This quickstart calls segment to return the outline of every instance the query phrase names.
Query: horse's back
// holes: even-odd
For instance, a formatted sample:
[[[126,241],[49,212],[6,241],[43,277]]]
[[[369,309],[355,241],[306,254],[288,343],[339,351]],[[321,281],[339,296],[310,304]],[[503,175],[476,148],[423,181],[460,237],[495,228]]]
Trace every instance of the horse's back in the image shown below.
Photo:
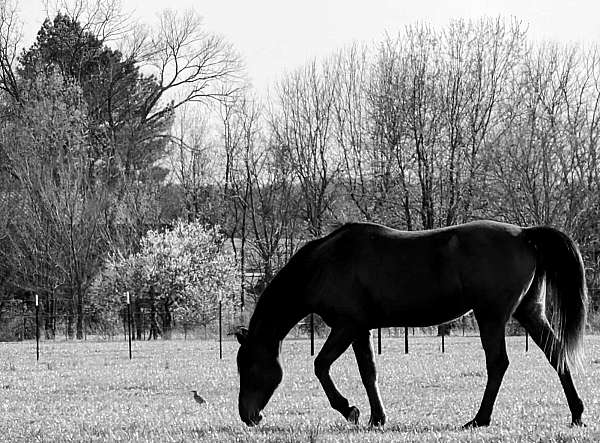
[[[357,223],[345,225],[309,248],[305,255],[305,279],[311,304],[334,322],[336,317],[352,317],[359,321],[377,322],[389,325],[398,324],[436,324],[460,316],[479,303],[505,303],[501,298],[513,293],[528,283],[535,268],[535,258],[530,246],[521,239],[521,227],[504,223],[488,221],[478,221],[461,225],[425,231],[402,231],[375,224]]]

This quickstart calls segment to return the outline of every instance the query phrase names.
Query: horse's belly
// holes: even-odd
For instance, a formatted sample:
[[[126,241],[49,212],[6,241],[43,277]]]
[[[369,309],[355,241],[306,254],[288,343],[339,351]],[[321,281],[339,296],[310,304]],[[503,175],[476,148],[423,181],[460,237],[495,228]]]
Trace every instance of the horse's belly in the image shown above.
[[[394,297],[386,297],[382,298],[383,303],[379,306],[381,327],[396,327],[400,326],[419,327],[431,326],[451,321],[467,313],[471,308],[470,304],[463,297],[459,289],[446,288],[445,290],[415,293],[406,293],[398,294]]]
[[[432,326],[452,321],[460,317],[470,311],[470,308],[461,305],[452,307],[443,311],[439,310],[433,311],[429,309],[419,309],[414,307],[397,312],[390,311],[386,316],[382,316],[381,323],[378,327],[399,327],[403,326],[412,327],[423,327]]]

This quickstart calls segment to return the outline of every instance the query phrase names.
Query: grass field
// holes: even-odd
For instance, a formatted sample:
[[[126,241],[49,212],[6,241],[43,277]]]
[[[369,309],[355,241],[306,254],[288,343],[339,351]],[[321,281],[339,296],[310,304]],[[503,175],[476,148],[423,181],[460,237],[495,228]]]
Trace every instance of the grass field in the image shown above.
[[[585,428],[569,428],[570,414],[556,375],[535,345],[525,354],[523,337],[508,338],[510,363],[490,427],[469,431],[459,430],[459,426],[473,417],[482,395],[486,378],[483,353],[478,338],[449,337],[446,341],[446,354],[439,352],[439,340],[432,337],[412,338],[410,355],[403,354],[403,339],[383,338],[383,355],[377,357],[380,385],[388,419],[385,429],[369,429],[366,425],[369,414],[368,404],[353,356],[348,352],[333,366],[332,374],[340,389],[361,411],[361,426],[348,425],[339,414],[331,409],[314,375],[308,340],[284,342],[282,357],[284,380],[264,412],[265,419],[257,428],[246,428],[237,415],[238,378],[235,366],[236,341],[224,343],[224,360],[218,360],[218,343],[180,340],[133,343],[134,360],[129,361],[126,342],[42,342],[40,363],[35,362],[35,343],[0,343],[0,441],[282,441],[287,442],[304,441],[385,442],[410,441],[600,441],[600,337],[588,336],[586,340],[586,373],[576,374],[575,380],[587,409],[584,414]],[[190,389],[197,389],[208,401],[200,406],[193,401]]]

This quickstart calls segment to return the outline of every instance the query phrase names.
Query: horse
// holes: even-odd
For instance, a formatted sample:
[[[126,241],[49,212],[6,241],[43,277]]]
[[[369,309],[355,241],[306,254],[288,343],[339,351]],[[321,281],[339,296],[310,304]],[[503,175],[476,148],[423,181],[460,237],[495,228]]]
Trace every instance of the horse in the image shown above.
[[[495,401],[509,363],[505,341],[505,326],[511,315],[525,328],[559,376],[571,414],[572,425],[582,425],[583,403],[572,380],[571,369],[581,364],[583,335],[586,321],[587,293],[583,262],[576,244],[564,233],[554,228],[542,226],[526,228],[506,223],[482,220],[440,229],[417,231],[402,231],[376,224],[354,223],[343,225],[326,236],[309,242],[299,249],[274,277],[259,298],[247,329],[242,328],[235,334],[240,345],[237,356],[237,365],[240,378],[239,413],[241,420],[248,426],[258,425],[262,418],[261,413],[282,379],[283,372],[279,360],[281,342],[295,324],[311,312],[320,315],[331,331],[314,361],[314,371],[332,407],[351,423],[358,424],[360,412],[338,391],[329,373],[330,367],[351,345],[370,404],[370,426],[383,426],[387,420],[379,390],[369,330],[381,327],[427,327],[448,322],[472,311],[478,324],[487,370],[487,382],[478,412],[462,427],[469,428],[489,425]]]

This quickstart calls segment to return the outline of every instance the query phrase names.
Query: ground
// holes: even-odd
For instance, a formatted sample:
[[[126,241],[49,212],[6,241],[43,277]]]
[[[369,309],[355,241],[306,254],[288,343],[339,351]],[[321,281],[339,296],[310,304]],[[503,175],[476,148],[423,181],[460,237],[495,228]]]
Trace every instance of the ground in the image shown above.
[[[42,342],[39,363],[35,359],[35,343],[0,343],[0,441],[237,441],[343,441],[347,442],[454,441],[600,441],[600,337],[588,336],[586,340],[585,372],[576,374],[574,379],[586,406],[584,417],[588,427],[571,429],[569,411],[557,377],[535,346],[525,353],[525,337],[508,338],[510,365],[500,392],[490,427],[467,431],[458,427],[472,418],[479,404],[485,383],[484,355],[477,337],[447,337],[445,354],[440,353],[439,339],[434,337],[411,337],[410,355],[403,354],[403,338],[383,338],[383,355],[377,357],[381,392],[389,421],[383,429],[368,429],[369,407],[353,356],[348,351],[334,366],[332,374],[339,387],[361,411],[361,424],[356,426],[346,423],[340,415],[331,409],[314,375],[309,341],[284,341],[282,357],[284,380],[264,412],[265,418],[259,427],[249,428],[242,424],[237,413],[238,378],[235,365],[236,341],[224,343],[224,359],[219,361],[217,342],[177,340],[133,343],[133,360],[128,360],[127,342]],[[192,389],[196,389],[208,401],[200,406],[193,399]]]

